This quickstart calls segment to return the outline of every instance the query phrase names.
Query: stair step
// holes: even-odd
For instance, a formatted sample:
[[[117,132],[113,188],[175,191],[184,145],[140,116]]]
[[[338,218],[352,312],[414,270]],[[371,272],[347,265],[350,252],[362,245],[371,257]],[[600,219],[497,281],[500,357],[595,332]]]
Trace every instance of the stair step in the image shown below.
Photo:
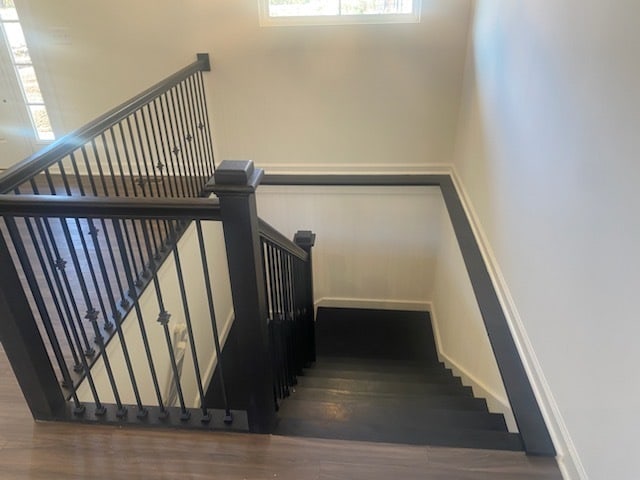
[[[301,376],[297,378],[299,387],[321,388],[358,393],[380,393],[417,395],[436,394],[453,394],[472,397],[473,393],[471,388],[462,386],[461,383],[420,383],[368,380],[348,379],[324,377]]]
[[[435,429],[400,426],[391,424],[387,425],[371,425],[359,423],[321,420],[307,420],[295,418],[281,418],[275,430],[274,434],[335,439],[412,444],[417,445],[431,445],[503,450],[522,451],[523,447],[519,434],[498,431],[457,428]]]
[[[397,360],[362,358],[350,356],[340,357],[334,357],[318,356],[315,366],[322,368],[333,368],[345,370],[393,373],[417,373],[439,371],[446,368],[442,362],[427,362],[407,360]]]
[[[380,426],[385,426],[390,424],[400,427],[412,428],[418,426],[431,429],[439,429],[452,427],[474,429],[483,429],[501,431],[507,431],[506,424],[502,415],[479,411],[450,410],[445,408],[435,409],[425,408],[423,404],[413,405],[402,399],[398,399],[394,402],[378,402],[376,398],[370,398],[349,402],[338,402],[311,400],[299,400],[295,395],[284,401],[278,415],[282,418],[289,418],[322,420],[359,423]]]
[[[283,401],[283,405],[291,399],[337,402],[344,402],[344,404],[369,400],[374,398],[379,406],[394,406],[401,400],[408,408],[443,408],[453,410],[459,410],[488,411],[485,399],[441,393],[426,396],[413,394],[399,393],[359,392],[320,388],[303,387],[295,389],[291,396]]]
[[[335,378],[363,380],[394,381],[399,382],[430,383],[448,383],[461,385],[461,379],[452,375],[450,369],[438,369],[428,373],[396,373],[369,371],[347,370],[342,369],[324,368],[319,366],[305,370],[303,377]]]

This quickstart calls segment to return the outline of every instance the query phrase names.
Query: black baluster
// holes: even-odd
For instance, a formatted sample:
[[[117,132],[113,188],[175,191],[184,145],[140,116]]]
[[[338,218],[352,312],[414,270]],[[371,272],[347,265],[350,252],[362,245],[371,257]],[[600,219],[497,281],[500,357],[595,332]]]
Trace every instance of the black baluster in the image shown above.
[[[140,330],[146,357],[148,363],[154,389],[160,410],[160,418],[168,418],[168,413],[163,402],[156,371],[151,352],[148,337],[144,323],[142,311],[137,296],[132,296],[137,319]],[[113,224],[125,274],[131,292],[136,292],[135,282],[131,266],[125,251],[126,250],[123,232],[123,228],[119,220],[114,220]],[[148,414],[148,410],[142,407],[141,403],[138,403],[139,409],[137,416],[144,419]]]
[[[80,365],[80,361],[66,324],[66,320],[62,311],[61,303],[59,298],[61,290],[59,288],[57,295],[48,269],[47,264],[42,254],[42,250],[46,250],[46,239],[40,231],[41,248],[38,248],[35,232],[31,223],[31,219],[25,217],[23,220],[27,228],[44,278],[51,295],[58,318],[61,325],[74,362],[74,366]],[[60,370],[63,379],[62,386],[70,389],[76,408],[80,407],[80,403],[76,394],[73,382],[53,324],[47,311],[47,316],[40,315],[43,324]],[[41,220],[34,217],[33,222],[37,224]],[[15,250],[19,257],[18,249]],[[41,290],[39,284],[37,290]],[[34,271],[33,266],[30,270]],[[55,269],[53,277],[55,278]]]
[[[203,271],[208,303],[210,319],[211,320],[217,361],[217,365],[219,373],[221,391],[223,398],[225,409],[225,413],[224,422],[228,424],[232,423],[233,419],[230,409],[227,395],[223,372],[223,367],[222,352],[220,344],[215,312],[212,287],[203,236],[201,221],[196,219],[196,226],[200,251],[200,255]]]
[[[178,116],[175,105],[175,101],[172,89],[166,93],[165,99],[167,103],[168,117],[169,125],[171,129],[173,141],[175,146],[172,151],[175,157],[178,170],[185,187],[185,195],[191,197],[195,197],[197,193],[193,191],[193,186],[184,166],[185,150],[182,141],[182,136],[179,127]]]
[[[200,195],[204,186],[205,185],[200,182],[195,165],[194,142],[195,140],[188,123],[188,117],[186,112],[185,99],[183,93],[182,82],[174,88],[179,110],[180,123],[187,153],[187,169],[191,178],[193,179],[195,197]]]
[[[196,348],[195,345],[195,338],[193,332],[191,318],[186,291],[183,273],[177,243],[174,243],[172,250],[175,263],[179,287],[188,334],[194,366],[197,384],[200,397],[202,414],[201,423],[210,423],[211,417],[204,403],[205,397]]]
[[[200,103],[203,114],[202,116],[203,120],[204,129],[207,141],[206,143],[209,156],[210,165],[215,173],[216,168],[210,129],[209,120],[208,109],[206,101],[203,78],[202,72],[198,72],[199,93]]]
[[[197,116],[195,110],[195,105],[193,95],[193,75],[183,82],[184,88],[183,94],[186,98],[183,100],[186,105],[186,109],[188,114],[190,129],[194,138],[193,137],[195,156],[194,160],[199,177],[200,192],[202,188],[210,178],[205,169],[205,164],[203,161],[203,155],[201,139],[202,138],[198,129]]]
[[[167,176],[167,181],[169,192],[171,197],[178,196],[175,174],[171,175],[169,171],[170,159],[167,154],[160,121],[156,99],[154,99],[150,105],[153,105],[154,117],[158,132],[156,144],[156,149],[160,143],[163,162],[162,165],[162,170],[166,170]],[[161,163],[159,159],[158,164],[159,166]],[[160,155],[158,153],[158,158],[160,159]],[[166,132],[164,136],[166,137]],[[152,127],[153,129],[153,122]]]
[[[183,392],[180,381],[180,373],[178,369],[174,351],[168,326],[171,315],[165,307],[160,284],[155,266],[155,261],[151,259],[151,265],[152,279],[154,286],[159,312],[157,321],[162,325],[164,333],[175,383],[181,410],[180,421],[188,421],[190,417],[190,411],[186,409]],[[149,251],[149,255],[151,255],[151,245],[148,233],[144,230],[144,239],[146,246]]]
[[[172,126],[168,127],[167,116],[170,120],[170,111],[168,116],[167,111],[169,108],[168,102],[166,94],[164,94],[160,97],[159,102],[161,107],[162,119],[162,123],[165,135],[169,142],[168,147],[168,155],[167,153],[168,162],[171,166],[172,176],[175,182],[176,195],[184,197],[188,196],[185,184],[184,183],[184,179],[180,174],[179,168],[176,168],[177,155],[179,151],[175,141],[175,136],[173,132]]]

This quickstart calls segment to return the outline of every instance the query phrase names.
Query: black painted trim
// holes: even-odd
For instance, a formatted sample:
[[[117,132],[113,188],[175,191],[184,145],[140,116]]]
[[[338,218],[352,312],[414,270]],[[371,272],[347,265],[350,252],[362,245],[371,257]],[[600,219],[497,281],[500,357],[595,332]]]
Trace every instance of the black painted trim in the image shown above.
[[[284,186],[288,185],[329,186],[439,186],[443,177],[448,177],[448,175],[386,175],[322,174],[299,175],[287,174],[266,174],[262,180],[261,185],[277,185]]]
[[[433,175],[284,175],[267,175],[263,179],[262,185],[324,186],[438,186],[441,190],[483,319],[485,326],[522,439],[527,453],[535,455],[555,456],[556,452],[536,398],[514,341],[506,318],[474,234],[458,193],[450,175],[445,174]]]

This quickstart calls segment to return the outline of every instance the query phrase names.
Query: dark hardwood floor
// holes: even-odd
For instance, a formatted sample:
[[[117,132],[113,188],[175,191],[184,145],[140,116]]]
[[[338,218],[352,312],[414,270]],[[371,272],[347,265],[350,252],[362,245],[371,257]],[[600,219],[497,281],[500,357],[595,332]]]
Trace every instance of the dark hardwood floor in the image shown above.
[[[554,459],[540,457],[527,457],[523,453],[429,447],[249,434],[197,432],[140,428],[124,428],[57,423],[36,423],[32,420],[2,348],[0,348],[0,477],[5,480],[47,479],[175,479],[286,479],[349,480],[404,479],[475,480],[562,479]]]

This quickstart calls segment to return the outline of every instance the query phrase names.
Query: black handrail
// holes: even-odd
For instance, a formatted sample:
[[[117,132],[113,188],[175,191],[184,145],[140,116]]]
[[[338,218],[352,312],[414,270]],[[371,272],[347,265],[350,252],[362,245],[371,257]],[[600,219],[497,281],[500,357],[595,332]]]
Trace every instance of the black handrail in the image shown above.
[[[276,229],[262,219],[259,219],[259,233],[262,238],[276,245],[283,250],[305,262],[307,261],[309,256],[307,252],[294,243]]]
[[[191,219],[221,221],[219,201],[213,198],[151,198],[103,197],[67,197],[51,195],[0,195],[0,216],[83,218],[89,217],[108,218],[134,218],[164,220],[173,219]]]
[[[9,193],[17,187],[54,163],[78,149],[97,136],[125,119],[133,113],[193,74],[200,71],[210,71],[209,55],[205,53],[198,53],[196,61],[173,74],[146,90],[76,130],[68,134],[8,169],[0,177],[0,194]]]

